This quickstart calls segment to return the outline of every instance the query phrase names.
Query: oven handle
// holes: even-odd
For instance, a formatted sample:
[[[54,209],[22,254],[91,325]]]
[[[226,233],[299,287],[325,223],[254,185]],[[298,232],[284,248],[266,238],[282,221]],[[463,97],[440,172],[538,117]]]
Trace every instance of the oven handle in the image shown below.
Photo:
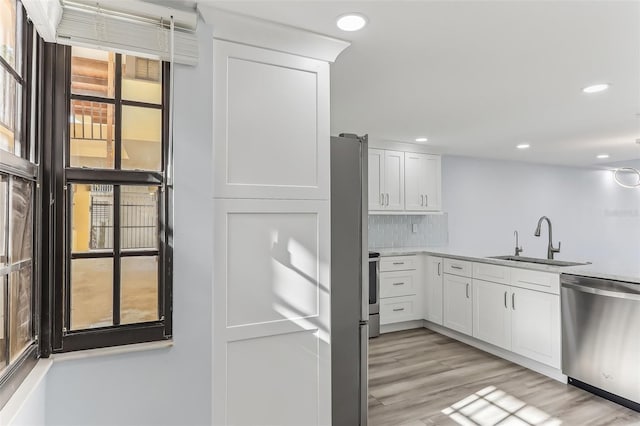
[[[617,298],[631,300],[635,300],[640,301],[640,294],[621,292],[614,291],[591,287],[572,283],[563,283],[561,287],[581,292]]]

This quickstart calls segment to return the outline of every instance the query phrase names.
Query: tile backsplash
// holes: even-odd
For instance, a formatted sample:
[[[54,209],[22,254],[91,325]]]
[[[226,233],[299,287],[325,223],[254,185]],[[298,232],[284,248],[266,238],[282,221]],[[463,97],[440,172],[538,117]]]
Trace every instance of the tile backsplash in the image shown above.
[[[368,220],[369,242],[369,248],[426,247],[446,246],[448,243],[448,215],[445,213],[437,215],[369,215]],[[413,233],[413,224],[417,225],[417,232]]]

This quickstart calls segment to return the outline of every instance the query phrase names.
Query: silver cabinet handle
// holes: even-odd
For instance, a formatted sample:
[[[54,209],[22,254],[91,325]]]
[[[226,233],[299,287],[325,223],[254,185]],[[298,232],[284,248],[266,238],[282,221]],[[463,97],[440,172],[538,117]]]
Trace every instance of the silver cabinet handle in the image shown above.
[[[394,308],[393,311],[396,312],[403,311],[406,309],[404,308]]]
[[[428,195],[425,194],[424,196],[425,200],[425,207],[428,206]]]
[[[386,206],[389,206],[389,193],[387,193],[386,196]]]
[[[404,262],[393,262],[393,265],[404,265]]]
[[[384,206],[384,193],[380,193],[380,199],[379,204],[382,206]]]
[[[512,298],[511,296],[512,302],[512,309],[515,310],[515,293],[512,293]]]
[[[453,269],[460,270],[464,269],[460,266],[454,265],[451,265],[452,270]]]
[[[467,283],[466,286],[466,298],[469,298],[469,283]]]
[[[505,291],[504,294],[504,304],[505,308],[508,308],[507,301],[507,293],[509,292]]]
[[[421,196],[421,206],[424,206],[424,197],[421,193],[420,198]]]
[[[438,262],[437,272],[438,276],[441,276],[441,262]]]
[[[392,284],[395,286],[403,285],[406,283],[402,282],[396,282]]]

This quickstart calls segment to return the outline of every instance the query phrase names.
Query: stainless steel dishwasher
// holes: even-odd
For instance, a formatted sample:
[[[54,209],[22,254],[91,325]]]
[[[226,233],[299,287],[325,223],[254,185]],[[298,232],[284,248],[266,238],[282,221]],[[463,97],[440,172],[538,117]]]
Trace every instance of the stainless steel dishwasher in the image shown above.
[[[561,274],[562,355],[562,372],[569,377],[569,383],[595,393],[636,410],[640,412],[640,284],[631,283],[566,274]]]

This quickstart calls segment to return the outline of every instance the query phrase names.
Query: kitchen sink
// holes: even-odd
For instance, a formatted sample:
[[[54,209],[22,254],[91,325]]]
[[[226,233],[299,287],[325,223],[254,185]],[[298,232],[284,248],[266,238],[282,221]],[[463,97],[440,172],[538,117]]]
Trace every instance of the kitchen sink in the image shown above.
[[[573,262],[557,260],[536,258],[526,257],[522,256],[506,255],[501,256],[493,256],[489,258],[496,259],[514,261],[520,262],[540,264],[562,267],[586,265],[590,263]]]

